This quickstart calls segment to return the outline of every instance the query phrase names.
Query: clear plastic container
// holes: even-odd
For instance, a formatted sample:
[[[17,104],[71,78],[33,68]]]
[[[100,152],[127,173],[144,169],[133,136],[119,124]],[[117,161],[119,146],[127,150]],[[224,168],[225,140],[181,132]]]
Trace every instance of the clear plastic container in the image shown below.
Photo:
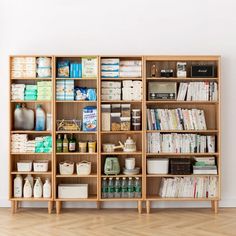
[[[102,112],[102,131],[110,131],[111,127],[111,105],[109,104],[105,104],[101,106]]]
[[[114,113],[120,113],[121,111],[121,104],[112,104],[111,107],[111,112]]]
[[[114,131],[120,131],[121,129],[121,121],[120,117],[121,113],[111,113],[111,130]]]
[[[139,109],[132,109],[132,116],[141,116],[141,110]]]
[[[131,104],[122,104],[121,107],[121,116],[124,117],[130,117],[131,113]]]
[[[141,117],[139,116],[132,116],[132,124],[135,123],[141,123]]]
[[[135,131],[140,131],[141,129],[141,123],[132,123],[132,129]]]
[[[122,117],[120,118],[121,122],[121,130],[124,131],[129,131],[131,127],[131,124],[130,119],[132,118],[128,117]]]

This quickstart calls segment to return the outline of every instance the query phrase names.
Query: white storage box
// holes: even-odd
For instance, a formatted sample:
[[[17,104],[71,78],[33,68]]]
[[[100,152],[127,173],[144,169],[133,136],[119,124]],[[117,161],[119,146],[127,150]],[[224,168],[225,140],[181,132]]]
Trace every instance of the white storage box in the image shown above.
[[[58,198],[72,198],[70,199],[79,198],[88,198],[88,184],[59,184],[58,187]]]
[[[22,172],[28,172],[32,171],[32,161],[28,160],[23,160],[19,162],[17,162],[17,171]]]
[[[47,172],[48,170],[48,160],[36,160],[38,161],[34,161],[33,166],[34,171],[37,172]]]
[[[169,159],[167,158],[159,158],[157,159],[147,159],[147,174],[168,174],[169,164]]]

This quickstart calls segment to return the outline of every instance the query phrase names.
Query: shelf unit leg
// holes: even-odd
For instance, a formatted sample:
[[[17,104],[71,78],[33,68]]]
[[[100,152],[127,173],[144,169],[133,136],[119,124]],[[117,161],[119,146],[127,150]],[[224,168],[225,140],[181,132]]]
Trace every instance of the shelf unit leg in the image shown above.
[[[218,212],[218,208],[219,202],[220,201],[216,200],[214,202],[214,213],[217,214]]]
[[[54,202],[50,201],[48,203],[48,214],[51,214],[52,213],[53,203]]]
[[[61,202],[60,201],[56,201],[56,213],[59,214],[61,213]]]
[[[16,212],[15,205],[15,201],[11,201],[11,210],[12,214],[15,214]]]
[[[150,206],[151,208],[150,203],[150,201],[148,199],[146,202],[146,211],[148,215],[150,212]]]
[[[214,206],[214,201],[211,201],[211,207],[212,211],[215,211]]]
[[[138,201],[138,213],[141,214],[142,212],[142,201]]]
[[[99,201],[96,202],[97,208],[97,209],[101,209],[101,202]]]

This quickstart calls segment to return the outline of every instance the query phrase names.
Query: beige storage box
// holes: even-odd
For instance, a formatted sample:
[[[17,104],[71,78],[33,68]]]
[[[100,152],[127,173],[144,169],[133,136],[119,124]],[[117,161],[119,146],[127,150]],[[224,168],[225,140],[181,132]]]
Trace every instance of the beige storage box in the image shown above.
[[[147,174],[168,174],[169,164],[169,159],[167,158],[159,158],[157,159],[153,158],[149,158],[151,159],[147,159]]]
[[[66,198],[77,199],[75,198],[83,199],[88,198],[88,184],[59,184],[58,187],[58,198]]]

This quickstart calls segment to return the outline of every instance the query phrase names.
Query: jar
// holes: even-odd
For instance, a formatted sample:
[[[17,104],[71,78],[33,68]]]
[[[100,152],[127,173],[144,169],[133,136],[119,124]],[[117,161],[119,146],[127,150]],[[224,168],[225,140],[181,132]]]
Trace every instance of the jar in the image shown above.
[[[132,116],[141,116],[141,110],[139,109],[132,109]]]
[[[111,130],[114,131],[119,131],[121,130],[121,126],[120,117],[121,113],[111,113]]]
[[[141,130],[141,123],[132,123],[132,128],[134,131],[138,131]]]
[[[130,117],[122,117],[120,118],[121,122],[121,131],[129,131],[130,129]]]
[[[135,123],[141,123],[141,117],[139,116],[132,116],[132,124]]]
[[[120,113],[121,111],[121,105],[119,104],[112,104],[111,107],[111,112],[114,113]]]
[[[130,117],[131,111],[131,105],[129,104],[122,104],[121,107],[121,116],[124,117]]]
[[[89,141],[88,144],[88,152],[91,153],[95,153],[96,151],[96,141]]]
[[[102,131],[110,131],[111,121],[111,105],[109,104],[103,104],[105,105],[101,105],[102,115]]]
[[[87,151],[87,142],[81,142],[83,141],[79,142],[79,152],[84,153],[88,152]]]

